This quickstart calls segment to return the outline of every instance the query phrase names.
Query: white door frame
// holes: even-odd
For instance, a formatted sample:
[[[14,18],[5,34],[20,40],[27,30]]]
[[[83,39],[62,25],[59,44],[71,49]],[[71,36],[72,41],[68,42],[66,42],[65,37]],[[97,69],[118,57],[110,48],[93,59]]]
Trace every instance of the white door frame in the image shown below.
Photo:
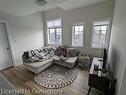
[[[9,30],[9,26],[8,22],[4,20],[0,20],[0,23],[4,23],[5,25],[6,31],[4,32],[7,32],[6,35],[7,33],[8,41],[10,48],[11,56],[10,54],[12,61],[12,66],[15,66],[16,62],[15,60],[14,49],[13,47],[11,35]]]

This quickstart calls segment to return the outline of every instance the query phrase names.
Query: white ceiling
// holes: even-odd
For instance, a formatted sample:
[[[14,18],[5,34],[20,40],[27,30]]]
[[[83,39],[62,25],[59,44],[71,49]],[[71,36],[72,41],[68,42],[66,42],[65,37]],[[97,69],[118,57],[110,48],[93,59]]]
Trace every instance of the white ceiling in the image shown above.
[[[108,0],[68,0],[67,2],[63,2],[58,5],[59,7],[65,10],[69,10],[79,8],[81,7],[90,5],[102,2],[106,1]]]
[[[26,15],[39,11],[44,11],[55,8],[59,7],[63,9],[64,10],[69,10],[77,8],[84,6],[85,6],[98,3],[101,2],[106,1],[108,0],[46,0],[47,2],[48,3],[44,6],[40,6],[35,3],[37,1],[35,0],[0,0],[0,12],[1,12],[12,15],[18,16],[22,16]]]

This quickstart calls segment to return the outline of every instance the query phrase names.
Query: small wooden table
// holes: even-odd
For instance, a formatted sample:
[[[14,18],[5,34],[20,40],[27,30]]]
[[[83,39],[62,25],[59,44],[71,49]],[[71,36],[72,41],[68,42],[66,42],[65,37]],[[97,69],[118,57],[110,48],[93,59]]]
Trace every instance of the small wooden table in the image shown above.
[[[95,63],[97,66],[98,64],[98,68],[101,69],[102,69],[103,63],[104,62],[98,61],[102,59],[100,58],[98,58],[94,57],[93,60],[90,70],[89,75],[89,79],[88,83],[89,87],[88,94],[86,95],[90,95],[89,94],[91,90],[91,87],[93,87],[97,89],[101,90],[105,92],[105,95],[107,95],[109,88],[110,83],[110,79],[109,79],[105,77],[101,77],[101,73],[99,71],[98,75],[93,74],[94,68]]]

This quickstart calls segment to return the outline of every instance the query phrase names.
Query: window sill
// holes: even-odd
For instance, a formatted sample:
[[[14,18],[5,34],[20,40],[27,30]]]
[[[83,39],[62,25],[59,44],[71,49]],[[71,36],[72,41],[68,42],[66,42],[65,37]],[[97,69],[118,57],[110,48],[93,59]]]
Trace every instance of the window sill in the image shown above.
[[[83,46],[73,46],[71,47],[79,48],[83,48]]]
[[[49,44],[50,43],[46,44],[49,45],[52,46],[50,45],[55,46],[62,46],[62,44]]]
[[[90,47],[93,49],[100,49],[100,50],[104,48],[96,47]]]

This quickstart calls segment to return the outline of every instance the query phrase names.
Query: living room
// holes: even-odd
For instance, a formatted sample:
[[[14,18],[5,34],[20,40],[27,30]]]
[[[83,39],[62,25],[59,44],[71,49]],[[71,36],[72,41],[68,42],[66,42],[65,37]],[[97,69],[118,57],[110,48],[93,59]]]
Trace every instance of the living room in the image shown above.
[[[32,95],[72,95],[70,94],[79,95],[101,95],[105,93],[107,95],[124,95],[125,90],[125,79],[126,75],[125,70],[125,33],[124,31],[125,27],[125,0],[88,0],[90,1],[82,0],[22,0],[21,1],[15,0],[0,0],[0,31],[2,31],[0,35],[1,56],[0,60],[0,95],[13,95],[17,94]],[[98,89],[99,87],[92,85],[93,80],[97,81],[95,78],[91,79],[90,75],[93,67],[94,72],[100,80],[106,74],[101,74],[101,72],[107,69],[107,74],[109,71],[114,78],[114,80],[110,81],[109,85],[103,85],[99,83],[102,89]],[[98,67],[95,65],[99,63],[103,65]],[[13,89],[17,89],[17,91],[13,92],[12,88]],[[53,80],[57,78],[57,82]],[[11,93],[7,93],[8,89]],[[103,84],[107,84],[105,81]],[[114,86],[110,87],[110,84]]]

